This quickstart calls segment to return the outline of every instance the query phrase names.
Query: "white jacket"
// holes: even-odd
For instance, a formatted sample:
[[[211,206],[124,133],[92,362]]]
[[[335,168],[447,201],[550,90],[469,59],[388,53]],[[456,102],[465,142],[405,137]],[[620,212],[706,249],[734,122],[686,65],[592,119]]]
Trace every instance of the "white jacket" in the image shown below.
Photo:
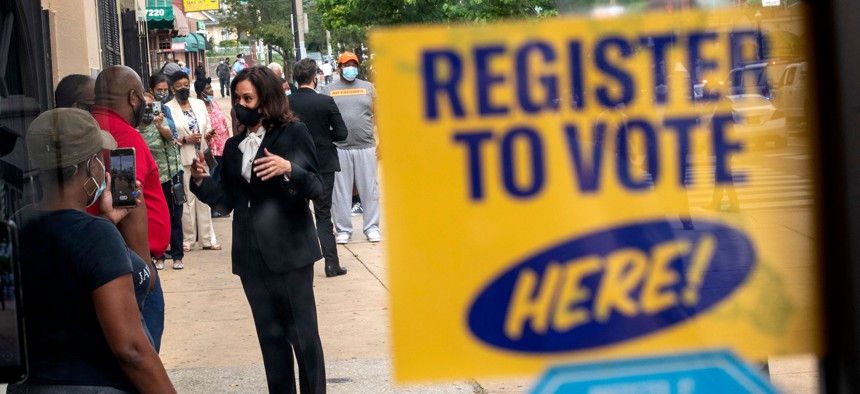
[[[178,138],[181,142],[182,138],[189,135],[189,125],[182,110],[180,105],[175,98],[165,104],[170,108]],[[205,135],[212,129],[205,103],[201,100],[194,98],[189,98],[189,102],[196,118],[198,123],[198,132],[203,133]],[[197,155],[195,144],[191,143],[186,143],[180,149],[181,159],[183,166],[190,166]],[[200,141],[201,151],[207,149],[205,138]]]

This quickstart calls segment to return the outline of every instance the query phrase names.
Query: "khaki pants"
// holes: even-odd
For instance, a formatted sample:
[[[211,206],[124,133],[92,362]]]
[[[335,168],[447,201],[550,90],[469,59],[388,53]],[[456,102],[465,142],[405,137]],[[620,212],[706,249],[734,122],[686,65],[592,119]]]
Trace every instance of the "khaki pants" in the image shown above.
[[[194,194],[190,192],[189,187],[191,181],[191,166],[184,166],[184,185],[187,199],[182,216],[183,240],[183,246],[192,247],[198,240],[201,247],[208,247],[218,243],[212,226],[211,213],[210,207],[204,203],[198,200]]]

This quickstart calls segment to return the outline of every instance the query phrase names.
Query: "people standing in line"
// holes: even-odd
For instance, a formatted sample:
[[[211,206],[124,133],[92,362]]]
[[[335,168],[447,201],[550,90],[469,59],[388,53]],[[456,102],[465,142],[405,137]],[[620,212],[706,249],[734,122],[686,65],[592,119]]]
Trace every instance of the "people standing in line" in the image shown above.
[[[230,65],[228,63],[228,59],[224,58],[219,64],[216,68],[216,73],[219,79],[221,98],[225,97],[225,93],[229,97],[231,73]]]
[[[236,76],[231,86],[237,117],[249,129],[246,133],[229,139],[225,144],[221,182],[217,184],[210,179],[203,156],[199,154],[192,167],[192,192],[222,213],[234,212],[232,264],[233,273],[239,276],[251,308],[263,356],[269,393],[296,393],[293,353],[298,364],[301,393],[325,393],[325,363],[319,334],[313,288],[313,263],[322,258],[308,201],[322,196],[322,185],[313,141],[306,126],[296,118],[272,71],[264,67],[252,67]]]
[[[330,84],[332,81],[332,77],[333,69],[328,59],[327,58],[321,66],[320,64],[320,69],[322,70],[324,78],[324,84]]]
[[[205,137],[207,143],[218,165],[210,169],[210,174],[214,182],[220,182],[220,174],[222,166],[224,144],[230,136],[227,123],[219,104],[214,100],[214,91],[211,85],[211,79],[201,81],[199,80],[195,82],[195,91],[197,91],[197,98],[203,101],[206,105],[212,129]],[[212,209],[212,218],[222,217],[225,216]]]
[[[117,225],[129,247],[133,250],[145,261],[151,263],[153,258],[164,253],[169,243],[170,220],[168,210],[161,187],[161,183],[157,165],[140,133],[135,129],[140,123],[145,107],[144,91],[142,83],[135,71],[127,66],[110,66],[100,73],[95,84],[95,105],[92,114],[103,130],[108,131],[115,139],[119,148],[134,148],[136,176],[142,187],[145,210],[139,209],[134,210]],[[152,291],[146,298],[142,313],[154,341],[155,350],[159,351],[164,324],[164,299],[160,281],[153,265],[152,272],[156,279]],[[97,208],[91,208],[89,213],[98,214]]]
[[[183,251],[190,251],[194,244],[199,244],[205,250],[220,250],[212,224],[210,207],[190,194],[188,187],[191,165],[198,152],[205,152],[207,145],[203,135],[211,131],[210,119],[204,102],[195,98],[190,97],[190,81],[188,75],[184,73],[174,73],[169,80],[175,98],[166,104],[174,115],[174,120],[179,142],[181,146],[180,151],[183,167],[183,180],[186,190],[186,203],[184,207],[182,221],[184,237],[183,244]],[[173,268],[183,269],[184,265]]]
[[[247,68],[247,65],[243,54],[238,54],[236,60],[233,64],[231,68],[231,73],[234,78],[238,73],[239,73]]]
[[[316,72],[318,66],[314,60],[307,58],[296,63],[293,68],[293,75],[299,85],[298,91],[289,97],[290,108],[308,128],[314,141],[323,187],[323,195],[313,200],[317,232],[325,261],[325,273],[328,278],[347,274],[347,269],[340,266],[334,232],[331,211],[332,197],[335,175],[340,169],[337,152],[333,142],[347,139],[348,131],[340,112],[332,97],[316,93],[316,89],[319,82]]]
[[[94,105],[95,95],[94,87],[95,83],[95,79],[86,75],[76,74],[72,74],[65,77],[59,82],[55,91],[55,104],[56,108],[76,108],[91,112]]]
[[[167,205],[170,218],[170,255],[174,267],[183,266],[184,253],[182,249],[183,234],[181,221],[183,204],[178,202],[173,190],[173,185],[182,184],[182,166],[178,147],[169,128],[163,111],[157,115],[147,111],[138,129],[146,142],[157,165],[159,171],[162,191]],[[166,258],[166,253],[155,257],[155,268],[163,271]],[[145,97],[147,104],[158,101],[147,91]]]
[[[377,178],[377,164],[374,116],[374,102],[375,92],[372,84],[358,78],[358,58],[353,52],[345,52],[338,58],[340,79],[325,86],[322,92],[333,97],[349,130],[347,139],[336,143],[341,171],[336,173],[332,205],[332,211],[337,233],[336,242],[343,245],[350,241],[353,230],[351,215],[352,188],[354,183],[360,195],[363,211],[363,230],[369,242],[379,242],[381,238],[379,227],[380,216],[378,183]]]
[[[25,135],[32,170],[38,171],[43,195],[41,201],[16,213],[15,220],[19,225],[24,314],[27,324],[28,378],[22,383],[9,385],[7,393],[117,392],[143,392],[176,393],[169,377],[141,322],[140,310],[153,278],[146,261],[130,250],[117,228],[127,215],[146,208],[113,209],[109,174],[102,159],[103,150],[117,148],[117,143],[86,111],[70,108],[48,110],[33,121]],[[85,213],[87,206],[95,207],[99,217]]]
[[[195,69],[195,79],[198,80],[205,80],[207,77],[207,75],[203,62],[198,62],[198,64],[196,68]]]

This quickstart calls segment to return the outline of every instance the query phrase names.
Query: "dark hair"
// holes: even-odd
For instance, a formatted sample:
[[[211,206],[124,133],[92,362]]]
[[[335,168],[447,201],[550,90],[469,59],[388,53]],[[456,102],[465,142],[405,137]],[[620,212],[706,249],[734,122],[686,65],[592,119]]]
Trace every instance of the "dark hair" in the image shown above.
[[[157,85],[161,83],[166,83],[170,84],[168,76],[162,73],[158,73],[151,75],[149,81],[149,89],[154,90],[156,86]]]
[[[303,85],[310,84],[313,80],[313,79],[317,74],[317,64],[315,60],[309,58],[305,58],[296,63],[293,67],[293,74],[294,78],[299,85]]]
[[[298,117],[291,111],[287,97],[284,93],[282,85],[272,71],[266,67],[262,66],[254,66],[246,69],[235,77],[231,83],[232,103],[235,107],[239,100],[239,96],[236,92],[237,84],[244,81],[250,82],[254,87],[257,93],[259,104],[258,108],[262,109],[261,114],[263,121],[263,125],[268,129],[275,127],[279,127],[284,124],[298,122]]]
[[[194,83],[194,88],[199,98],[206,86],[211,84],[211,77],[203,80],[196,80]]]
[[[172,73],[169,78],[169,83],[171,86],[177,82],[183,79],[187,79],[190,80],[190,77],[185,72],[181,71],[177,71],[173,73]]]
[[[55,102],[57,108],[70,108],[81,99],[81,94],[84,86],[94,80],[90,76],[78,74],[71,74],[62,79],[57,86],[55,93]]]

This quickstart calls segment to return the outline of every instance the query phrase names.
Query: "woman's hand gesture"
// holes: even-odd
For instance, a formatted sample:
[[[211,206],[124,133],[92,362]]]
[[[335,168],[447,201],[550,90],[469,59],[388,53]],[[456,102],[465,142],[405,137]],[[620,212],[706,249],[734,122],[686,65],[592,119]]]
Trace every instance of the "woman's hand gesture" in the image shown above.
[[[264,149],[264,156],[254,161],[254,171],[261,180],[266,181],[274,177],[285,175],[289,178],[292,169],[291,162],[277,155],[272,154],[266,149]]]
[[[205,160],[203,152],[197,152],[197,158],[194,159],[191,166],[191,172],[190,176],[193,178],[196,183],[201,181],[205,178],[210,176],[209,173],[208,167]]]

